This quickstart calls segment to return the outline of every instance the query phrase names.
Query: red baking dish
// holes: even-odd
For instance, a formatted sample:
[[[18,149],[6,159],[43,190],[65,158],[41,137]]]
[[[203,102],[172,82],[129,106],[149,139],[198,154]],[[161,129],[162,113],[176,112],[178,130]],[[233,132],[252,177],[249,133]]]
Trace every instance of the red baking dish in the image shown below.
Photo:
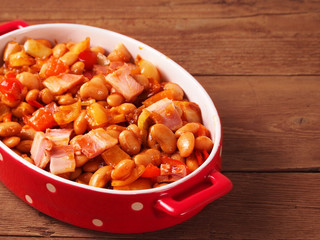
[[[16,21],[0,26],[0,43],[0,52],[1,56],[6,44],[10,41],[22,42],[28,38],[48,39],[53,42],[80,41],[89,36],[93,45],[103,47],[110,52],[117,43],[122,42],[128,49],[134,57],[139,55],[155,64],[166,81],[174,82],[182,86],[190,101],[198,103],[202,111],[203,123],[210,131],[214,141],[214,147],[208,159],[197,170],[180,180],[165,186],[148,190],[126,191],[103,189],[93,187],[66,180],[34,166],[26,161],[0,142],[0,180],[14,193],[28,204],[42,212],[57,219],[82,227],[101,231],[119,233],[137,233],[153,231],[169,227],[185,221],[196,214],[208,204],[230,191],[232,187],[231,181],[220,172],[221,167],[222,139],[221,125],[218,113],[210,97],[197,81],[181,67],[166,56],[146,45],[133,39],[111,31],[83,25],[71,24],[45,24],[29,26],[23,21]]]

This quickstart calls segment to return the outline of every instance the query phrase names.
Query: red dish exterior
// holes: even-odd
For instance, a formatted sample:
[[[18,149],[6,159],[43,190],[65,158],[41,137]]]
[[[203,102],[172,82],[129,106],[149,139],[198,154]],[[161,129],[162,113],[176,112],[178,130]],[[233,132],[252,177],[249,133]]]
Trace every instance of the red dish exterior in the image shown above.
[[[156,189],[136,191],[119,191],[102,189],[86,186],[63,179],[35,167],[21,158],[0,142],[0,179],[13,193],[33,207],[46,214],[62,221],[81,227],[102,231],[118,233],[137,233],[153,231],[169,227],[185,221],[196,214],[209,203],[222,196],[231,190],[232,184],[229,179],[216,170],[221,170],[221,138],[216,153],[208,164],[191,177],[177,184],[173,184]],[[18,20],[18,24],[25,26]]]

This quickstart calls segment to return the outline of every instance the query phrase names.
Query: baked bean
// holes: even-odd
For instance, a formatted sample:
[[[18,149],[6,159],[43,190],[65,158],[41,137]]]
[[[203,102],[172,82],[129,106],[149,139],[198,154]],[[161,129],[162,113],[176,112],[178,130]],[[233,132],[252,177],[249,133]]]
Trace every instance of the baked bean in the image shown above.
[[[104,100],[108,97],[109,93],[109,91],[107,87],[106,86],[104,78],[101,76],[97,76],[93,78],[88,82],[82,85],[80,89],[80,95],[82,99],[92,98],[98,100]]]
[[[142,152],[134,156],[133,159],[137,166],[138,165],[144,165],[145,167],[149,164],[151,163],[156,166],[160,165],[161,163],[161,154],[159,150],[155,149],[147,149]]]
[[[91,179],[90,177],[89,185],[92,186],[102,188],[111,180],[111,173],[113,169],[111,166],[105,166],[100,168],[92,175]]]
[[[97,101],[97,103],[101,105],[106,108],[107,108],[108,104],[107,101]]]
[[[20,156],[22,156],[22,153],[16,149],[14,148],[10,150],[14,151],[13,152]]]
[[[120,44],[117,44],[112,52],[108,55],[108,59],[111,61],[118,61],[129,62],[131,58],[131,54],[130,53],[124,45],[123,43],[118,43]]]
[[[121,132],[116,130],[110,129],[108,129],[106,130],[109,135],[117,139],[118,139]]]
[[[123,96],[117,93],[112,93],[114,94],[110,94],[107,98],[107,103],[112,107],[116,107],[122,104],[125,100]]]
[[[65,44],[64,43],[60,43],[58,44],[52,49],[53,53],[53,55],[55,58],[59,58],[63,56],[68,50]]]
[[[124,129],[120,130],[119,128],[116,128],[119,127],[123,128],[121,127],[123,126],[114,125],[110,125],[106,130],[109,135],[117,139],[118,139],[120,134],[123,130]],[[116,126],[118,127],[114,127],[112,126]]]
[[[193,151],[195,144],[195,140],[194,135],[190,132],[185,132],[187,133],[183,133],[178,139],[177,142],[177,146],[179,150],[181,156],[184,157],[188,157]]]
[[[80,114],[76,119],[74,122],[73,128],[76,135],[80,135],[84,133],[86,130],[88,125],[87,121],[85,117],[86,117],[86,110],[82,110]]]
[[[182,162],[185,163],[185,158],[181,156],[179,152],[177,152],[175,153],[170,156],[171,158]]]
[[[175,100],[179,100],[179,101],[183,100],[184,94],[183,90],[182,89],[178,84],[172,83],[165,83],[164,87],[162,88],[165,90],[171,91],[173,93],[173,97]]]
[[[132,171],[129,177],[126,178],[122,180],[113,179],[111,183],[111,186],[115,187],[124,186],[128,185],[132,183],[136,180],[142,175],[145,170],[145,166],[143,165],[137,165]]]
[[[5,62],[9,61],[9,59],[10,55],[21,51],[22,49],[22,48],[17,42],[13,41],[11,42],[9,42],[5,48],[3,56],[3,61],[5,61]]]
[[[56,174],[56,175],[60,177],[65,179],[70,180],[70,178],[71,172],[64,172],[66,173]]]
[[[26,154],[22,154],[21,157],[30,163],[34,165],[35,165],[34,160],[27,155]]]
[[[11,136],[13,137],[4,138],[2,141],[7,147],[12,148],[16,147],[20,142],[20,138],[15,136]]]
[[[54,98],[53,94],[52,94],[48,88],[46,88],[42,89],[39,93],[39,96],[41,100],[44,104],[48,104],[52,102]]]
[[[134,75],[135,80],[146,89],[150,88],[150,83],[148,79],[148,78],[143,75],[139,74],[135,74],[137,75]]]
[[[135,162],[133,160],[129,159],[125,159],[121,161],[115,166],[115,167],[111,174],[111,178],[113,179],[120,180],[125,179],[130,176],[131,173],[135,166]]]
[[[102,54],[105,54],[105,49],[103,47],[97,46],[93,46],[95,47],[92,47],[89,49],[97,54],[100,53]]]
[[[21,130],[19,134],[19,137],[22,139],[33,140],[36,133],[36,130],[31,127],[28,125],[24,125]]]
[[[78,61],[76,62],[72,65],[70,69],[72,73],[77,74],[82,74],[84,72],[85,68],[85,64],[83,63],[84,62]]]
[[[12,109],[11,111],[14,116],[20,118],[24,117],[22,116],[31,115],[35,110],[35,108],[28,103],[24,102],[21,102],[17,107]]]
[[[151,148],[153,144],[154,143],[158,143],[161,149],[166,153],[171,153],[175,152],[177,146],[176,142],[176,138],[174,134],[166,125],[162,124],[155,124],[150,128],[150,132],[149,134],[150,138],[150,142],[148,138],[148,143]]]
[[[20,124],[16,122],[3,122],[5,123],[0,123],[0,137],[9,137],[14,136],[19,134],[22,128]]]
[[[200,127],[199,123],[188,123],[186,124],[180,128],[175,132],[176,137],[180,137],[183,133],[190,132],[194,134],[196,134]]]
[[[88,172],[94,172],[99,168],[101,163],[101,159],[97,158],[95,159],[90,160],[82,166],[83,171]]]
[[[31,72],[23,72],[19,74],[16,77],[20,82],[30,90],[33,89],[40,89],[41,83],[39,78],[38,75],[30,73]]]
[[[36,101],[38,99],[39,93],[40,91],[37,89],[33,89],[29,91],[28,92],[25,99],[27,102],[34,101]]]
[[[76,180],[76,182],[83,184],[84,184],[88,185],[93,174],[92,172],[84,172],[86,173],[82,173]]]
[[[126,127],[118,125],[112,124],[114,125],[109,125],[107,128],[107,130],[115,130],[121,132],[127,129],[126,128]]]
[[[75,159],[76,167],[81,167],[89,161],[89,158],[87,157],[83,154],[77,155],[79,154],[75,154]]]
[[[57,96],[58,104],[61,105],[69,105],[75,103],[77,100],[73,98],[74,97],[70,94],[72,93],[67,93],[63,95]]]
[[[130,155],[133,155],[139,153],[141,148],[141,143],[137,137],[133,132],[128,130],[125,130],[121,132],[119,136],[119,142],[122,149]]]
[[[127,130],[129,130],[133,132],[136,136],[138,139],[140,143],[142,143],[142,139],[141,132],[139,128],[136,124],[130,124],[127,128]]]
[[[200,151],[205,150],[209,153],[212,149],[214,144],[213,143],[211,139],[209,137],[205,136],[200,136],[195,139],[195,149],[200,150]]]
[[[78,167],[74,169],[76,170],[75,171],[71,173],[69,177],[71,179],[69,180],[74,180],[78,178],[82,173],[82,169],[79,167]]]
[[[152,180],[145,178],[139,178],[130,184],[123,186],[116,186],[112,189],[119,190],[139,190],[148,189],[152,188]]]
[[[134,104],[130,103],[124,103],[120,105],[119,108],[119,112],[124,114],[128,114],[134,111],[135,109],[136,111],[136,106]]]
[[[61,58],[60,56],[60,60],[66,64],[66,65],[70,66],[75,63],[78,59],[78,54],[77,54],[73,52],[69,51],[70,52],[66,52]]]
[[[100,65],[106,66],[110,64],[110,60],[104,55],[102,53],[98,52],[97,55],[97,64]]]
[[[139,66],[141,70],[141,74],[148,78],[152,79],[156,82],[159,82],[160,80],[160,75],[158,69],[150,62],[144,59],[140,59],[142,60],[138,61],[138,66]]]
[[[23,153],[28,153],[30,152],[33,140],[22,140],[16,147],[16,149]]]
[[[192,154],[186,158],[186,164],[189,170],[192,172],[198,168],[199,166],[199,164],[195,156],[193,155],[195,154]]]

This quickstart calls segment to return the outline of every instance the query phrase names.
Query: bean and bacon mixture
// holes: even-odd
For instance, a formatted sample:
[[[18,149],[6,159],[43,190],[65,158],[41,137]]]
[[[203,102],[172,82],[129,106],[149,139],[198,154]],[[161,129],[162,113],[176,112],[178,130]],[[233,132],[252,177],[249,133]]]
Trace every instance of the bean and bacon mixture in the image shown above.
[[[120,190],[132,190],[147,189],[162,186],[180,179],[197,169],[207,158],[213,147],[209,131],[203,126],[199,105],[187,100],[181,87],[174,83],[162,82],[160,73],[152,63],[138,56],[134,59],[122,43],[118,44],[109,54],[100,46],[90,47],[90,37],[78,43],[71,42],[54,44],[44,39],[28,39],[22,44],[12,41],[7,44],[3,54],[3,63],[0,69],[0,138],[2,142],[27,161],[58,176],[84,184],[97,187]]]

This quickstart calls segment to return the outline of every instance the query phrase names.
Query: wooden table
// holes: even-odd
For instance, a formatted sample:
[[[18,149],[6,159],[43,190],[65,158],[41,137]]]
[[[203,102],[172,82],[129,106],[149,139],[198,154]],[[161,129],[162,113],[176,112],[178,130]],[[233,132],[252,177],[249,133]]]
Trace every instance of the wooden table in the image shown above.
[[[200,213],[191,219],[175,227],[151,233],[131,235],[111,234],[92,231],[69,225],[42,214],[19,199],[0,183],[0,239],[37,239],[53,237],[59,239],[201,239],[320,239],[320,40],[320,1],[299,1],[279,0],[259,1],[252,0],[236,1],[173,1],[121,0],[115,1],[81,0],[75,1],[2,0],[0,10],[0,23],[16,19],[23,19],[31,24],[62,22],[86,24],[116,31],[139,40],[159,50],[177,62],[187,70],[205,87],[215,103],[222,120],[224,136],[223,149],[223,172],[233,181],[234,187],[231,193],[210,204]]]

